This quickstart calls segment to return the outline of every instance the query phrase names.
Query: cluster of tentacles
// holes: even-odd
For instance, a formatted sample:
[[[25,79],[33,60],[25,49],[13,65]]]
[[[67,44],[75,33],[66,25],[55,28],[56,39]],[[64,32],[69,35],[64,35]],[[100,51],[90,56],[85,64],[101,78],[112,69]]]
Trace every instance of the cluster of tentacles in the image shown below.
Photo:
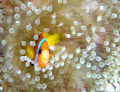
[[[0,90],[4,92],[119,92],[120,90],[120,53],[120,48],[119,44],[120,40],[120,1],[118,0],[0,0],[0,43],[1,41],[0,50]],[[56,34],[56,33],[62,35],[60,41],[56,44],[49,47],[51,54],[49,62],[44,68],[33,66],[32,67],[31,62],[35,62],[30,57],[26,56],[26,49],[23,47],[27,45],[34,49],[35,43],[38,38],[41,32],[47,33],[51,35]],[[53,41],[57,41],[54,38]]]

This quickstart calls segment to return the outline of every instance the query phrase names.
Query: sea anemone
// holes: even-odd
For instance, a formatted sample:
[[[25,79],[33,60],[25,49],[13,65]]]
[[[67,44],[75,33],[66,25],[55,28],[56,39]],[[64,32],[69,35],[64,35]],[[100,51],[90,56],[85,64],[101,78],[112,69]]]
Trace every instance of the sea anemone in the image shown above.
[[[120,67],[120,53],[119,55],[120,49],[119,43],[120,39],[119,37],[120,25],[120,1],[116,0],[0,0],[0,43],[1,41],[0,50],[0,90],[3,92],[120,92],[120,76],[119,74],[120,70],[119,65]],[[27,44],[32,50],[36,44],[36,41],[39,37],[40,33],[45,33],[51,35],[57,34],[61,35],[59,40],[53,38],[52,42],[58,41],[55,44],[49,47],[51,54],[48,64],[44,67],[37,67],[32,59],[26,55],[27,50],[24,48]],[[34,66],[30,64],[34,64]]]

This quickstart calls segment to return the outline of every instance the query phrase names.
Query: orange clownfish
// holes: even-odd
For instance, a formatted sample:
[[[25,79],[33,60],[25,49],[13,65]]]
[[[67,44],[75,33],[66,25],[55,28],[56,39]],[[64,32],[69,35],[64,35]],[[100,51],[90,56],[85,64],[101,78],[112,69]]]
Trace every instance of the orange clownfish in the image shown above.
[[[49,55],[50,53],[48,44],[47,39],[46,39],[44,34],[42,33],[41,33],[38,40],[36,42],[36,46],[34,48],[34,58],[35,62],[38,62],[38,65],[41,67],[47,66],[46,65],[49,61]]]
[[[27,56],[39,64],[39,67],[45,67],[49,61],[50,53],[49,46],[55,45],[56,44],[60,41],[61,37],[61,34],[57,34],[59,33],[51,35],[47,33],[40,33],[39,39],[37,41],[36,39],[36,44],[34,48],[34,49],[29,45],[28,44],[24,47],[23,47],[25,50],[26,51],[25,56]]]

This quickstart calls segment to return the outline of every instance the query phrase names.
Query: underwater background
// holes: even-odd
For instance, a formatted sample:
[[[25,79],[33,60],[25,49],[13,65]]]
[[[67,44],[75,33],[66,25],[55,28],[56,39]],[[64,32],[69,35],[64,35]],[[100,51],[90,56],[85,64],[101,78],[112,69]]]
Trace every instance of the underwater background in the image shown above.
[[[3,92],[120,92],[120,39],[120,0],[0,0],[0,62],[0,91]],[[30,65],[32,61],[33,64],[35,62],[26,54],[31,54],[31,51],[26,49],[25,46],[29,46],[32,50],[36,44],[35,42],[38,38],[41,32],[50,35],[59,34],[59,39],[56,39],[56,36],[52,37],[49,43],[54,44],[50,46],[49,45],[50,51],[49,63],[43,68]]]

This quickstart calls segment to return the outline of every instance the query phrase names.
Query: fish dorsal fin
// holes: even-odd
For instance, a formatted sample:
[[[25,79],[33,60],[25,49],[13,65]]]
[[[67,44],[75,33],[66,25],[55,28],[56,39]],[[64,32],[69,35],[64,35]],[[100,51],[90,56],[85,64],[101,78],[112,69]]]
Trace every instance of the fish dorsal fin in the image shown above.
[[[49,46],[57,44],[60,40],[61,38],[61,34],[54,34],[46,38],[48,42]]]
[[[46,38],[52,35],[48,33],[42,33],[44,34]]]

